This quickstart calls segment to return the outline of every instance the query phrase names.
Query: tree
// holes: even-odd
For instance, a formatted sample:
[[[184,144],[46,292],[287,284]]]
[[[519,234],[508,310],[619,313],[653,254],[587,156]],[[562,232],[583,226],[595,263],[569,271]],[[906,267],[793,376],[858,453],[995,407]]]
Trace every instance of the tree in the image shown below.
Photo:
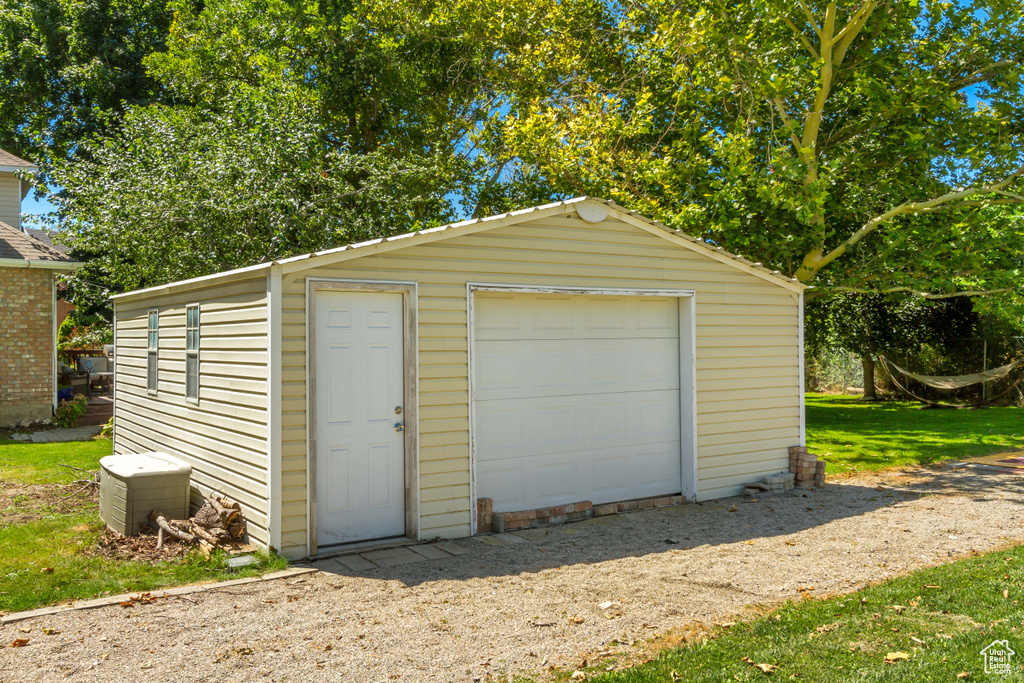
[[[626,205],[830,292],[908,292],[935,297],[1020,289],[1023,245],[1024,103],[1021,90],[1024,14],[1020,3],[1007,0],[931,3],[864,0],[854,4],[832,0],[749,0],[609,4],[595,33],[587,40],[556,24],[531,50],[510,57],[511,68],[544,75],[520,90],[507,127],[516,151],[560,192],[608,195]],[[592,2],[568,2],[561,12],[595,11]]]
[[[52,159],[65,159],[79,151],[81,142],[93,134],[107,132],[127,107],[161,100],[163,94],[157,82],[146,73],[142,58],[162,48],[172,16],[165,0],[0,0],[0,148],[39,162],[45,175]]]
[[[187,1],[176,2],[166,50],[147,57],[148,72],[168,95],[168,104],[130,105],[115,131],[83,140],[86,157],[53,164],[53,175],[65,191],[55,223],[76,254],[90,255],[89,266],[76,276],[118,290],[145,286],[441,223],[506,202],[517,186],[504,180],[505,157],[496,125],[502,113],[487,78],[494,51],[464,37],[461,28],[447,17],[408,7],[391,10],[386,2],[240,2],[212,0],[197,8]]]

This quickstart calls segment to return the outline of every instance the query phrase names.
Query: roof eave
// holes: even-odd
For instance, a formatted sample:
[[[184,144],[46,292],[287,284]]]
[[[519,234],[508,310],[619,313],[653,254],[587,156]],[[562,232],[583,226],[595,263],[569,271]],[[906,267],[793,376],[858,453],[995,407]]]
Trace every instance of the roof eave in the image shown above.
[[[84,263],[73,261],[53,261],[43,260],[21,259],[0,258],[0,267],[39,269],[62,271],[74,271],[84,266]]]

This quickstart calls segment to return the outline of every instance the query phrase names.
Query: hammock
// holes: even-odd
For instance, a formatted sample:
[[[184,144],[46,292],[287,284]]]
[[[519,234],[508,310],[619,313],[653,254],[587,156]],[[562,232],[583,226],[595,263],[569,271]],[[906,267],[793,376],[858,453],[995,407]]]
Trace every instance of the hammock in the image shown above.
[[[879,360],[883,369],[895,386],[908,395],[926,405],[937,407],[953,407],[960,408],[984,406],[999,400],[1014,390],[1024,379],[1024,372],[1001,394],[975,403],[967,404],[962,404],[934,401],[920,397],[902,385],[896,378],[892,370],[926,385],[939,389],[948,390],[958,389],[1007,377],[1023,361],[1015,361],[1009,364],[980,373],[956,376],[931,376],[912,373],[896,365],[884,357],[879,355]]]

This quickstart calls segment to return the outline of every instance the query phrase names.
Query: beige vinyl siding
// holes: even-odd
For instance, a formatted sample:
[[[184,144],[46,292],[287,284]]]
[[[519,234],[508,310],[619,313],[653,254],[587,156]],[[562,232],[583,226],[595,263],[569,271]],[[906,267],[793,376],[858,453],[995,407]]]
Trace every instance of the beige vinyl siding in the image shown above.
[[[694,289],[697,303],[698,497],[704,499],[738,493],[744,483],[789,468],[787,447],[800,441],[799,328],[798,294],[611,217],[596,225],[567,214],[377,254],[361,255],[355,249],[350,260],[286,275],[283,282],[283,340],[282,549],[288,554],[300,554],[306,543],[306,456],[305,279],[311,277],[418,282],[420,485],[420,537],[469,535],[470,528],[469,398],[466,282],[590,287]]]
[[[16,228],[20,228],[21,198],[21,189],[19,179],[9,172],[0,172],[0,221]]]
[[[118,301],[116,305],[116,327],[115,454],[163,450],[192,464],[193,508],[213,489],[240,501],[251,538],[267,545],[267,279],[262,275],[247,280],[193,289],[183,292]],[[198,404],[185,400],[185,306],[200,303],[200,384]],[[158,393],[150,396],[146,388],[146,352],[147,312],[153,309],[159,310]]]

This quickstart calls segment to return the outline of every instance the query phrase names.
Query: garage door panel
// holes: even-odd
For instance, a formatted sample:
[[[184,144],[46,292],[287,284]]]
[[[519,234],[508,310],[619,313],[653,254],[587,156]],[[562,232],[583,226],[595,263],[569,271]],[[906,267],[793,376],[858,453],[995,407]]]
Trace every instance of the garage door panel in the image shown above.
[[[478,341],[499,340],[605,338],[609,339],[678,338],[677,301],[673,298],[623,296],[480,293],[474,311],[474,336]]]
[[[669,297],[617,296],[558,294],[478,293],[474,309],[474,444],[477,496],[491,498],[498,512],[539,508],[583,500],[601,503],[632,498],[672,494],[681,490],[679,329],[678,300]]]
[[[476,342],[474,351],[475,367],[474,380],[476,400],[481,401],[604,393],[679,390],[679,349],[677,339],[645,339],[629,342],[626,349],[620,341],[581,339],[572,341],[530,340]],[[561,348],[551,349],[552,343],[558,343]]]
[[[664,391],[633,394],[603,394],[543,399],[511,399],[504,401],[477,402],[476,411],[476,460],[482,462],[519,455],[552,454],[568,450],[577,451],[658,443],[674,440],[678,442],[680,435],[677,391]]]
[[[493,510],[501,512],[538,508],[585,500],[598,504],[634,498],[675,494],[680,490],[680,465],[678,441],[663,443],[568,452],[555,455],[545,454],[503,458],[477,470],[477,496],[492,498]]]

